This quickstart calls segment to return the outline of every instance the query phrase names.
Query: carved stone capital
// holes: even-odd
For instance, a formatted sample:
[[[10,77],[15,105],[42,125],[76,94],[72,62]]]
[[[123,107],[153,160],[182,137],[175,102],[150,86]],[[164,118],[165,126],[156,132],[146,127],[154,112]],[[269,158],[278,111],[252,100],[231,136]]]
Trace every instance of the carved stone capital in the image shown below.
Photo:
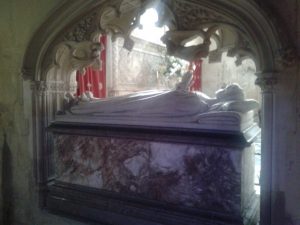
[[[31,90],[37,95],[41,95],[47,91],[47,85],[45,81],[32,81],[31,84]]]
[[[274,75],[272,76],[271,77],[272,73],[269,73],[267,74],[268,76],[263,75],[258,77],[255,82],[256,85],[260,86],[260,87],[262,90],[262,92],[272,92],[274,88],[277,83],[278,82],[276,77]]]

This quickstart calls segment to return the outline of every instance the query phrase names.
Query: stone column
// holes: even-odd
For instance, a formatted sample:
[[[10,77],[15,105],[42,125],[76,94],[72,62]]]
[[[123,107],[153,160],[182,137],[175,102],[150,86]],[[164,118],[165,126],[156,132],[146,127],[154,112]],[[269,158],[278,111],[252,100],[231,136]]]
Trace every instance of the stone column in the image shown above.
[[[274,73],[262,73],[258,75],[257,73],[258,77],[255,83],[260,86],[262,91],[261,123],[262,133],[261,160],[261,169],[260,184],[261,188],[260,217],[260,225],[272,225],[272,197],[274,177],[274,162],[273,158],[275,151],[274,139],[276,130],[275,123],[276,116],[275,105],[275,95],[274,88],[277,82],[276,77]]]
[[[45,138],[45,124],[47,123],[46,106],[46,97],[47,85],[45,81],[32,81],[31,86],[32,91],[33,109],[33,132],[34,166],[35,177],[39,193],[39,205],[44,208],[43,188],[47,179],[47,173],[48,169],[47,160],[47,152],[44,150],[47,149],[47,144]]]

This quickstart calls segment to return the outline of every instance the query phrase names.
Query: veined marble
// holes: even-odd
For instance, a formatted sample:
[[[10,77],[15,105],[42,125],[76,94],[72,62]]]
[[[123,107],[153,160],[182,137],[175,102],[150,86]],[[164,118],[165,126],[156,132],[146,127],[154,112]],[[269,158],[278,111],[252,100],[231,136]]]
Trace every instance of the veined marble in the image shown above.
[[[57,180],[65,182],[87,186],[127,195],[132,195],[151,200],[155,200],[169,204],[209,210],[214,210],[236,214],[241,214],[242,165],[243,151],[231,148],[185,144],[179,144],[106,137],[99,137],[68,135],[54,135],[55,159]]]

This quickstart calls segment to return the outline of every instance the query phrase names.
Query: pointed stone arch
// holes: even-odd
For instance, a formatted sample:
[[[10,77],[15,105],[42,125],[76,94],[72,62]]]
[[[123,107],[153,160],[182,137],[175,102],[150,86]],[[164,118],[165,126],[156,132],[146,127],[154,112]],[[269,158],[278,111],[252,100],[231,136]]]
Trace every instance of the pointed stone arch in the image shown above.
[[[283,28],[273,15],[255,1],[243,0],[226,1],[220,0],[213,1],[207,0],[200,1],[196,0],[165,0],[161,2],[173,13],[172,17],[167,12],[165,19],[173,19],[173,25],[179,30],[194,30],[213,25],[217,25],[222,28],[235,31],[239,38],[236,43],[231,49],[232,54],[241,58],[250,56],[255,59],[257,71],[257,83],[262,89],[263,100],[262,113],[263,146],[262,159],[262,172],[261,225],[267,225],[272,224],[272,211],[277,206],[272,205],[273,180],[277,174],[272,173],[277,164],[272,157],[277,150],[273,140],[276,133],[275,125],[276,120],[274,100],[275,96],[274,87],[277,82],[276,78],[293,60],[293,46],[289,45],[289,40]],[[116,0],[107,1],[103,0],[76,0],[65,2],[58,6],[54,12],[40,27],[32,38],[25,53],[22,70],[23,78],[32,82],[34,119],[35,124],[34,128],[38,166],[42,171],[37,174],[38,183],[44,183],[48,172],[42,169],[48,165],[43,165],[47,153],[43,152],[47,144],[45,130],[47,122],[45,118],[47,99],[44,94],[47,87],[47,71],[53,60],[53,50],[61,41],[91,41],[95,35],[105,31],[100,25],[101,18],[104,7],[112,7],[118,9],[122,1]],[[141,10],[153,1],[141,0],[140,4]]]
[[[231,2],[217,1],[213,2],[206,0],[200,2],[184,0],[185,1],[162,1],[167,5],[171,5],[173,12],[177,17],[178,23],[177,29],[186,30],[194,29],[203,24],[217,24],[230,27],[238,32],[245,40],[251,49],[256,51],[257,63],[258,72],[266,72],[280,70],[280,61],[283,65],[287,57],[291,55],[291,48],[288,39],[284,30],[278,21],[263,9],[255,1],[229,1]],[[59,6],[54,12],[40,27],[32,38],[25,53],[23,64],[22,73],[24,79],[41,80],[41,72],[51,50],[59,41],[71,39],[77,41],[87,40],[91,39],[91,34],[100,29],[99,24],[103,7],[116,7],[120,1],[110,1],[108,4],[105,0],[99,1],[82,1],[78,0],[71,3],[65,3]],[[191,14],[184,14],[184,10],[190,10]],[[194,21],[191,23],[186,21]]]

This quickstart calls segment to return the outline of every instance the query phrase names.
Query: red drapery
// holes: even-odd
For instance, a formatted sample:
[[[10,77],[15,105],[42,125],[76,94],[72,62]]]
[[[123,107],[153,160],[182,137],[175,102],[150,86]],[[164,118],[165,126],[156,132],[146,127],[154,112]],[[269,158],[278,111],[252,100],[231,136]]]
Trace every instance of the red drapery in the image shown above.
[[[100,58],[102,63],[102,68],[99,70],[94,70],[90,67],[86,68],[86,70],[85,74],[81,74],[78,70],[76,74],[77,88],[77,96],[79,96],[83,93],[87,91],[88,91],[92,92],[94,97],[98,98],[102,98],[106,97],[106,47],[107,37],[105,36],[100,36],[100,41],[104,47],[105,48],[101,52]]]
[[[196,60],[190,63],[189,69],[193,71],[193,77],[192,84],[190,88],[191,91],[201,91],[202,89],[202,60],[200,59],[201,60]]]

